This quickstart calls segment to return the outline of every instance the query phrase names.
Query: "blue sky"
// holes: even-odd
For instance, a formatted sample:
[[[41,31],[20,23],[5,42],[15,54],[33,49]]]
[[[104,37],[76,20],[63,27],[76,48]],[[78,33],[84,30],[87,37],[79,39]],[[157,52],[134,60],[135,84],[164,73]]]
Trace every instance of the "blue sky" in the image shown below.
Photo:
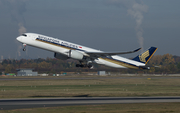
[[[180,47],[179,41],[180,42],[180,0],[0,0],[0,34],[1,38],[0,45],[0,56],[3,56],[5,58],[26,58],[27,56],[30,58],[39,58],[53,57],[53,53],[43,50],[32,47],[27,47],[27,52],[23,52],[20,47],[22,45],[16,41],[16,37],[20,34],[19,31],[20,27],[19,23],[21,23],[26,30],[26,32],[30,32],[42,34],[75,43],[90,47],[104,51],[127,51],[135,49],[143,46],[144,50],[152,46],[159,47],[155,55],[162,55],[168,53],[174,55],[180,55],[179,49]],[[140,44],[137,34],[138,31],[142,33],[143,40],[143,44]],[[122,55],[128,57],[133,57],[140,53],[134,53],[129,55]],[[133,15],[139,12],[141,19]],[[141,21],[138,27],[137,23],[138,19]],[[18,56],[18,51],[20,51],[22,55]],[[134,12],[134,14],[130,13],[129,11]],[[132,7],[136,5],[138,7]]]

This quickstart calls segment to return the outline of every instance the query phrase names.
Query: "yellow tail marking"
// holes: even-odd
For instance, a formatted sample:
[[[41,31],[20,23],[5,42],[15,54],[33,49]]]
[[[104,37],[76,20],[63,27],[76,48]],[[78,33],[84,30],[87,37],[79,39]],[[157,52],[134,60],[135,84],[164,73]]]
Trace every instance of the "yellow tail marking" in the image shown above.
[[[141,55],[139,55],[139,57],[140,61],[145,62],[146,62],[146,59],[149,55],[149,50],[148,50]]]

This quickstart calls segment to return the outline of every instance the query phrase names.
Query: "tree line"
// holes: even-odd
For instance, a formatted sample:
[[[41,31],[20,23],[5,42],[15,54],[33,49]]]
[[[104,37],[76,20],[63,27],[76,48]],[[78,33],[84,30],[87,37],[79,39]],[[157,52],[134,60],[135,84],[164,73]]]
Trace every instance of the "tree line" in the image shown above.
[[[30,68],[34,70],[34,71],[38,71],[38,73],[53,73],[72,72],[93,72],[103,70],[111,72],[128,73],[145,73],[156,74],[158,73],[163,74],[176,73],[180,73],[180,57],[178,56],[174,56],[170,54],[166,54],[162,55],[156,55],[151,58],[147,65],[152,67],[151,68],[150,70],[144,70],[138,69],[140,70],[132,69],[120,69],[112,68],[101,65],[93,64],[94,65],[94,69],[82,68],[77,68],[76,65],[79,62],[75,60],[61,60],[54,58],[50,58],[42,59],[44,58],[32,59],[22,59],[18,60],[12,59],[4,59],[0,65],[0,72],[11,73],[16,73],[17,71],[17,69],[26,68]]]

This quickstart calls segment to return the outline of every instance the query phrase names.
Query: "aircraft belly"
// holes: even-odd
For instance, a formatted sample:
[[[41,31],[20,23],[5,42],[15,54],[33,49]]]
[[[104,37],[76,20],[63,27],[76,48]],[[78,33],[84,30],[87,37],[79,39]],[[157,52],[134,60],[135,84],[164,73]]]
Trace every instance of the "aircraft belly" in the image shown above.
[[[119,68],[127,68],[123,66],[112,62],[110,62],[101,58],[97,59],[100,61],[96,62],[96,63],[105,65],[110,67]]]
[[[105,58],[98,58],[102,60],[103,60],[105,66],[106,65],[111,67],[120,68],[130,68],[136,69],[140,68],[136,65],[132,63],[125,60],[116,59],[109,57],[111,58],[107,57],[103,57]]]
[[[126,58],[115,55],[116,56],[112,56],[113,59],[115,59],[119,61],[126,62],[126,63],[138,66],[146,65],[144,64],[139,62]]]

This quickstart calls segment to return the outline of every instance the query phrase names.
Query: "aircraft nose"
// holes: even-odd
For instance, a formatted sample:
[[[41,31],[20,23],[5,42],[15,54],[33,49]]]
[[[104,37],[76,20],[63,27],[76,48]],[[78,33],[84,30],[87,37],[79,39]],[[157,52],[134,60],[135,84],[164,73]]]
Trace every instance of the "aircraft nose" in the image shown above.
[[[22,39],[22,37],[20,36],[16,38],[16,40],[21,41]]]

